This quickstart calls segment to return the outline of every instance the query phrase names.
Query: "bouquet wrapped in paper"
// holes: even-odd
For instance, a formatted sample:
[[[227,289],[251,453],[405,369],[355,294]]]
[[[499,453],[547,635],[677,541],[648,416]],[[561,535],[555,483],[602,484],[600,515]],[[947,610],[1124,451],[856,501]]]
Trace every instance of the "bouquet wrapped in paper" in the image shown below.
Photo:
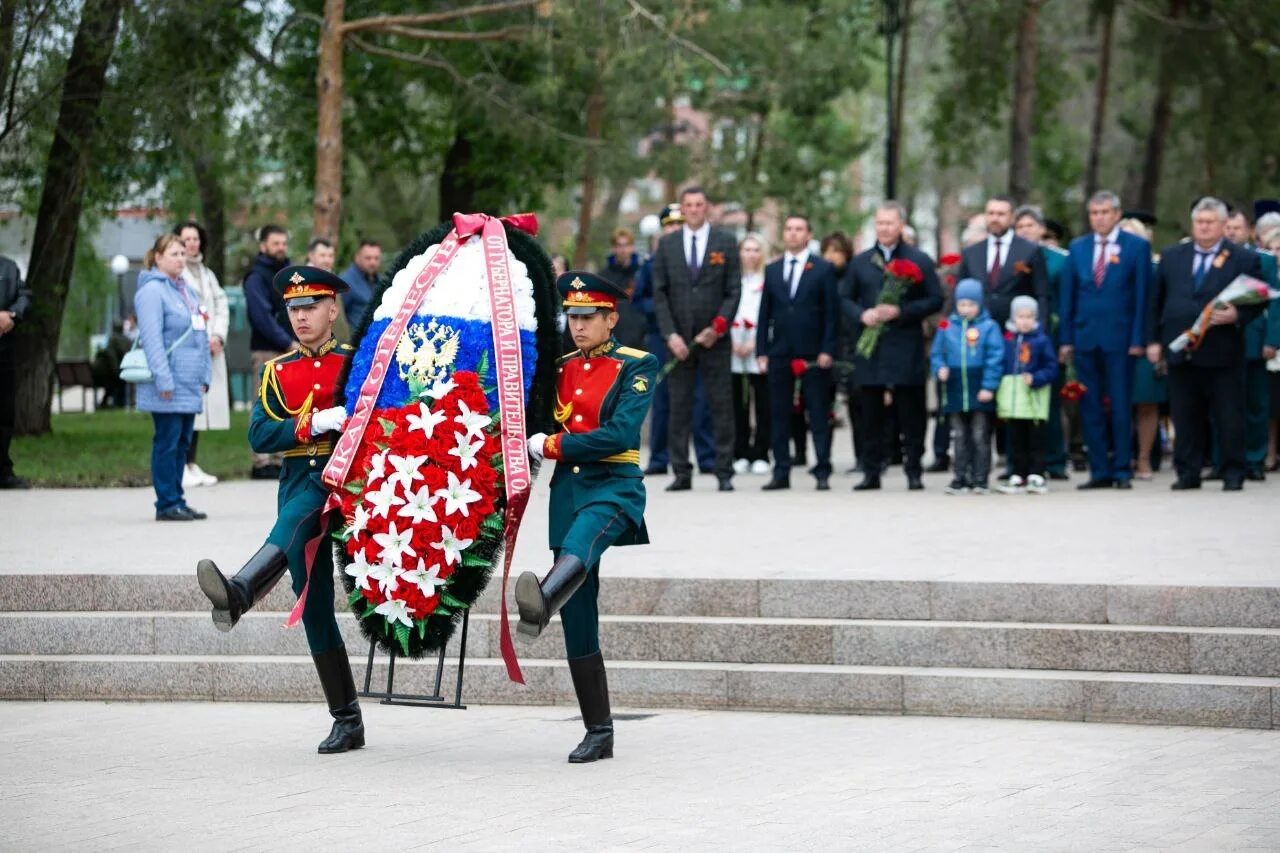
[[[1233,305],[1239,307],[1263,304],[1280,297],[1280,291],[1271,289],[1264,281],[1247,275],[1239,275],[1229,284],[1207,305],[1190,328],[1182,333],[1170,343],[1168,349],[1175,353],[1187,350],[1194,352],[1200,345],[1210,327],[1210,318],[1213,310]]]
[[[356,353],[342,382],[342,401],[352,416],[323,476],[342,519],[335,552],[350,604],[365,634],[393,653],[414,658],[444,646],[463,612],[475,602],[504,553],[509,557],[532,478],[524,436],[550,427],[558,337],[555,325],[556,304],[550,260],[532,236],[537,222],[529,215],[501,221],[483,215],[457,216],[424,235],[407,248],[377,286],[368,312],[354,335]],[[515,679],[514,652],[507,666]]]

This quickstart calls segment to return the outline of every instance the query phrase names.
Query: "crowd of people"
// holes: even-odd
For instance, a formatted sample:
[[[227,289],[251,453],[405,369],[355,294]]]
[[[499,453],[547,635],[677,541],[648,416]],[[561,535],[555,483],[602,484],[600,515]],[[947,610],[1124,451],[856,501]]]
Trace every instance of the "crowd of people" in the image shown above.
[[[1278,288],[1274,253],[1280,246],[1280,201],[1259,201],[1250,214],[1209,196],[1194,202],[1182,241],[1155,253],[1149,213],[1125,213],[1116,194],[1102,190],[1087,200],[1089,232],[1072,241],[1038,209],[999,195],[987,200],[979,231],[966,231],[963,251],[935,260],[915,246],[906,208],[889,200],[874,214],[875,245],[856,254],[850,236],[836,231],[816,240],[808,217],[796,213],[783,220],[780,254],[759,234],[734,235],[709,223],[707,193],[692,186],[660,214],[662,230],[646,258],[637,253],[632,232],[619,228],[600,272],[632,293],[630,305],[620,307],[619,337],[668,361],[652,407],[648,475],[674,474],[667,491],[692,489],[691,436],[699,470],[716,476],[720,491],[732,491],[734,474],[769,474],[764,490],[789,489],[793,465],[807,466],[819,491],[830,489],[832,428],[847,416],[861,491],[880,489],[886,468],[901,462],[909,490],[924,489],[923,473],[953,471],[947,494],[1044,494],[1052,481],[1070,480],[1069,469],[1089,473],[1078,489],[1131,489],[1133,480],[1147,480],[1172,451],[1175,490],[1197,489],[1210,479],[1232,492],[1276,469],[1276,435],[1280,417],[1280,305],[1223,303],[1217,296],[1242,275]],[[931,465],[923,465],[931,399],[936,401]],[[1169,346],[1201,320],[1204,326],[1189,346]],[[1004,470],[991,477],[992,443],[1005,459]]]

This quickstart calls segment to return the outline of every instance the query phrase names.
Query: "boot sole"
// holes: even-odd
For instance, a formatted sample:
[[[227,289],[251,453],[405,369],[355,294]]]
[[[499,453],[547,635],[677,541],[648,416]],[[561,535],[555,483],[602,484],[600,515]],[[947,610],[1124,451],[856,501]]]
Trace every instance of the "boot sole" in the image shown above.
[[[197,564],[197,577],[200,588],[213,605],[211,612],[212,620],[216,628],[222,632],[230,632],[235,625],[237,620],[232,617],[226,581],[212,560],[202,559]]]
[[[604,751],[598,756],[591,758],[576,758],[569,756],[568,763],[582,764],[583,763],[593,763],[598,760],[613,759],[613,749],[609,748],[608,750]]]
[[[337,754],[360,749],[365,746],[365,739],[363,733],[357,737],[353,737],[345,747],[333,749],[326,749],[322,747],[318,748],[317,752],[322,755]]]
[[[517,634],[534,640],[539,637],[545,624],[545,603],[537,576],[531,572],[523,572],[516,581],[515,597],[520,617],[517,627]]]

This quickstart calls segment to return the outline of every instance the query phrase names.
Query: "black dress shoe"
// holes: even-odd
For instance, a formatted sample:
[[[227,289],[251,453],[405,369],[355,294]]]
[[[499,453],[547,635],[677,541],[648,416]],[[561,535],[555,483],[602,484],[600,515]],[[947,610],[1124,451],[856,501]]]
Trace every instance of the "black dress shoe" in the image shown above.
[[[1124,478],[1126,479],[1117,479],[1114,484],[1114,488],[1122,490],[1131,490],[1133,487],[1130,479]]]
[[[156,512],[155,521],[190,521],[195,520],[189,511],[182,507],[174,507],[167,510]]]
[[[1207,474],[1202,475],[1202,480],[1209,481],[1218,481],[1223,479],[1223,473],[1217,468],[1212,468]]]
[[[1252,482],[1264,482],[1266,479],[1266,475],[1263,469],[1259,468],[1255,468],[1246,472],[1245,479]]]
[[[1238,479],[1233,478],[1224,480],[1223,485],[1223,491],[1242,491],[1244,487],[1243,485],[1243,481]]]
[[[668,492],[675,492],[691,490],[692,485],[690,476],[677,476],[664,490]]]
[[[818,491],[829,491],[830,489],[829,479],[825,477],[818,477],[816,483],[815,489]]]
[[[925,469],[925,473],[944,473],[950,470],[950,460],[946,457],[937,459]]]
[[[1201,487],[1201,482],[1188,480],[1178,478],[1171,486],[1172,491],[1199,490]]]
[[[0,490],[24,490],[30,488],[30,484],[27,480],[12,473],[0,478]]]
[[[188,506],[183,507],[190,516],[192,520],[204,520],[208,518],[207,514],[197,510]]]
[[[1047,475],[1049,480],[1054,481],[1070,481],[1070,475],[1064,470],[1050,470]]]
[[[763,491],[785,490],[790,489],[790,485],[789,478],[780,478],[774,477],[762,487]]]
[[[645,476],[665,475],[669,469],[665,466],[650,465],[643,472]]]
[[[860,491],[877,490],[881,489],[881,482],[879,477],[866,476],[861,482],[852,487],[852,491]]]
[[[731,477],[720,477],[718,481],[718,492],[731,492],[735,491],[735,487],[733,486]]]
[[[1108,477],[1101,479],[1091,479],[1077,486],[1077,490],[1087,490],[1108,489],[1114,487],[1114,481]]]
[[[924,490],[925,487],[920,475],[913,475],[907,477],[908,485],[908,490],[915,491]]]

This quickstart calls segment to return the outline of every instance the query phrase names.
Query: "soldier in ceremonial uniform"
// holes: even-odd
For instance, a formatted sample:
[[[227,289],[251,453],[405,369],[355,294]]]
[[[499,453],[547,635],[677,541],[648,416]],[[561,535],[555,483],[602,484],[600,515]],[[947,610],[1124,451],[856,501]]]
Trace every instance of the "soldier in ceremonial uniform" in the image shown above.
[[[227,631],[273,588],[287,570],[291,573],[295,594],[301,594],[307,579],[307,543],[323,534],[320,515],[328,493],[320,477],[347,416],[344,408],[332,405],[336,381],[351,356],[352,347],[338,344],[331,331],[338,314],[337,295],[349,289],[343,280],[329,272],[310,266],[289,266],[275,275],[274,286],[283,296],[298,348],[265,363],[249,429],[250,446],[258,453],[284,453],[278,493],[278,517],[266,541],[233,578],[227,579],[211,560],[200,560],[196,571],[200,587],[213,604],[212,619],[220,630]],[[364,746],[365,734],[348,657],[334,614],[333,564],[330,543],[322,539],[316,548],[302,622],[333,722],[331,733],[319,746],[319,753],[338,753]]]
[[[518,633],[537,638],[557,611],[561,613],[568,663],[587,734],[568,759],[575,764],[613,757],[613,729],[604,663],[599,644],[598,616],[599,560],[609,545],[645,544],[649,541],[643,515],[647,495],[639,462],[640,431],[651,402],[660,362],[653,354],[619,345],[612,332],[618,321],[617,305],[627,294],[607,280],[587,272],[569,270],[556,280],[576,349],[559,359],[556,418],[563,430],[554,435],[536,434],[527,440],[531,457],[557,460],[550,495],[550,545],[555,555],[554,567],[540,583],[533,572],[522,573],[514,590],[520,616]]]

